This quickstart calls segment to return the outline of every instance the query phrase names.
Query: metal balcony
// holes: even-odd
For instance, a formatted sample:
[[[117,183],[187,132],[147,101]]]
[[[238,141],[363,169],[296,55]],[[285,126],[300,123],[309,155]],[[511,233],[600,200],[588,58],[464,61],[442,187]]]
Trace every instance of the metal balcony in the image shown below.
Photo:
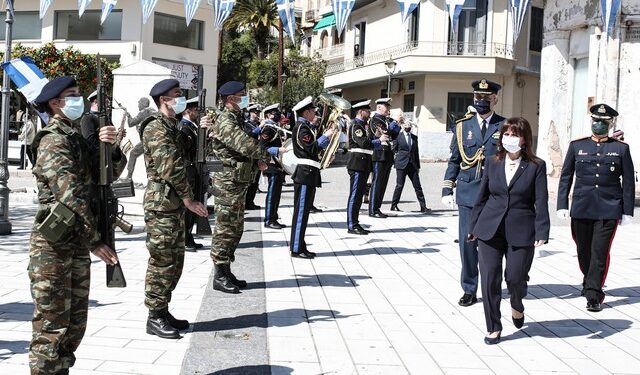
[[[344,56],[345,47],[344,44],[339,44],[337,45],[317,50],[316,52],[319,54],[322,59],[327,61],[330,60],[342,57]]]

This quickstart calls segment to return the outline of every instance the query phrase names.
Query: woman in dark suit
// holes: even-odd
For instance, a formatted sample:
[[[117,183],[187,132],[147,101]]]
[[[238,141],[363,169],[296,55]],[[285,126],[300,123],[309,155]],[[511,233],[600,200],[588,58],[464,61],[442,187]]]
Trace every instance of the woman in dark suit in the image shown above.
[[[500,131],[498,144],[502,145],[495,156],[487,160],[479,194],[471,216],[469,240],[478,240],[479,268],[482,287],[483,304],[488,334],[484,340],[486,344],[495,344],[499,343],[502,328],[500,308],[502,275],[502,258],[506,258],[505,278],[510,295],[513,322],[517,328],[521,328],[524,322],[524,307],[521,300],[527,295],[528,274],[534,255],[534,248],[547,242],[550,228],[546,168],[545,162],[534,155],[532,148],[532,133],[530,125],[526,119],[519,117],[507,119]]]

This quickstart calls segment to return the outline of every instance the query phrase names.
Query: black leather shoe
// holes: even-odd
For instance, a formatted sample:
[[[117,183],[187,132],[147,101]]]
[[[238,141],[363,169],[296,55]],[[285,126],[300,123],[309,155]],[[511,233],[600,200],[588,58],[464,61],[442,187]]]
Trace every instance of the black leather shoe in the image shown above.
[[[390,210],[393,211],[401,212],[401,211],[398,207],[397,205],[391,205],[391,206]]]
[[[361,226],[359,225],[361,224],[357,224],[353,227],[356,227],[360,229],[362,231],[367,233],[365,234],[368,234],[372,232],[370,231],[365,229]]]
[[[600,312],[602,309],[601,305],[598,301],[594,299],[590,299],[587,304],[586,309],[591,312]]]
[[[194,252],[198,249],[204,248],[203,247],[203,245],[198,243],[192,242],[185,244],[185,250],[187,251]]]
[[[248,204],[246,205],[245,206],[245,210],[259,210],[261,207],[259,205],[253,204]]]
[[[370,217],[379,218],[386,218],[389,216],[381,212],[376,212],[371,215],[369,215]]]
[[[470,294],[466,294],[466,292],[460,299],[458,302],[459,305],[465,307],[471,306],[477,302],[477,298],[474,296]]]
[[[429,214],[431,211],[431,209],[426,207],[422,207],[419,212],[425,214]]]
[[[316,254],[312,252],[305,250],[297,253],[293,252],[290,253],[290,256],[293,258],[314,259]]]
[[[310,209],[310,213],[319,213],[323,212],[323,210],[318,208],[314,206],[313,205]]]
[[[55,373],[55,375],[69,375],[69,369],[65,369],[61,370]]]
[[[247,282],[244,280],[237,279],[236,277],[232,272],[230,268],[230,264],[226,264],[225,266],[225,270],[227,277],[231,280],[232,284],[239,288],[244,288],[247,286]]]
[[[172,339],[176,339],[180,338],[179,330],[170,325],[167,319],[167,310],[158,310],[156,311],[150,311],[148,319],[146,325],[146,330],[147,334],[153,335],[157,336],[161,338]]]
[[[369,233],[369,232],[360,227],[354,226],[353,229],[349,229],[348,232],[349,234],[364,235],[368,235]]]
[[[167,311],[166,318],[166,319],[171,326],[176,329],[181,330],[185,330],[189,328],[189,321],[185,320],[176,319],[171,313]]]
[[[485,344],[490,345],[494,345],[499,343],[501,338],[501,331],[497,336],[493,338],[485,336],[484,340]]]
[[[519,329],[523,326],[525,318],[524,315],[520,318],[516,318],[512,316],[512,321],[515,327]]]
[[[282,229],[286,227],[286,225],[281,224],[277,222],[267,222],[269,223],[265,223],[264,227],[267,228],[274,229],[278,229],[276,230]]]
[[[213,289],[221,291],[225,293],[236,294],[241,292],[238,287],[232,283],[231,279],[227,276],[226,271],[225,265],[215,265],[213,284]]]

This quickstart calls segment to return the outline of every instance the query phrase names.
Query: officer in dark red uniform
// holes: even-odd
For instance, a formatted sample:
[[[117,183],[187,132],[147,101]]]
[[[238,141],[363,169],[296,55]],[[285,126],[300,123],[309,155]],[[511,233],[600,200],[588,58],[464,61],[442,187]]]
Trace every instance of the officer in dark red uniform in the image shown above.
[[[278,127],[280,118],[279,102],[266,107],[263,111],[265,119],[260,134],[260,143],[272,156],[267,168],[263,173],[268,179],[268,187],[265,202],[265,208],[264,227],[274,229],[281,229],[287,226],[278,222],[278,212],[285,173],[277,160],[277,154],[274,155],[274,148],[283,152],[281,139]]]
[[[563,166],[558,190],[557,211],[558,217],[565,219],[570,215],[572,234],[577,247],[579,266],[584,276],[582,294],[587,298],[587,310],[595,312],[600,311],[604,296],[603,288],[608,270],[610,249],[618,224],[624,225],[630,223],[633,215],[635,191],[634,168],[628,144],[607,136],[618,113],[607,104],[597,104],[590,108],[592,120],[592,136],[572,141],[569,146]],[[568,210],[569,194],[575,175],[575,183],[570,214]]]

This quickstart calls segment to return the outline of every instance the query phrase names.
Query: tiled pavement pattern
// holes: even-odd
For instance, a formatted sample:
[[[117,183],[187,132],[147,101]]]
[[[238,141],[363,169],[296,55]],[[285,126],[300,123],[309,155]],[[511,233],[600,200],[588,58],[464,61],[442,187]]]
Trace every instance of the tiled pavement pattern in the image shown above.
[[[327,208],[324,213],[311,215],[307,238],[311,250],[320,253],[314,261],[288,258],[288,231],[262,230],[262,251],[263,260],[267,318],[268,362],[238,368],[241,373],[266,373],[283,374],[432,374],[445,373],[474,374],[569,373],[592,374],[640,374],[640,257],[637,242],[638,224],[620,228],[614,242],[605,309],[597,314],[587,312],[578,287],[580,276],[567,224],[554,221],[551,242],[536,251],[525,314],[525,327],[517,332],[510,320],[507,293],[503,305],[503,341],[495,347],[483,344],[484,322],[481,303],[465,309],[455,303],[460,296],[458,251],[455,242],[457,224],[454,212],[444,210],[439,203],[439,187],[444,165],[423,163],[422,178],[429,206],[436,209],[433,215],[423,217],[409,211],[384,220],[362,215],[361,222],[375,232],[365,237],[346,235],[345,210],[348,183],[344,169],[333,168],[322,173],[326,184],[318,192],[316,203]],[[141,302],[145,265],[144,232],[121,237],[123,263],[129,285],[125,290],[105,288],[103,264],[94,263],[88,332],[78,352],[78,361],[72,374],[106,374],[111,373],[178,374],[185,355],[196,353],[189,349],[192,333],[177,341],[155,339],[144,332],[145,307]],[[35,206],[11,204],[15,235],[0,239],[0,374],[26,373],[26,346],[29,341],[31,305],[26,274],[28,230]],[[189,320],[195,320],[206,288],[208,295],[211,266],[207,251],[187,254],[185,272],[172,302],[172,310]],[[286,188],[281,213],[283,223],[291,224],[291,187]],[[141,215],[140,204],[127,204],[126,212]],[[415,199],[409,182],[403,195],[407,202]],[[417,209],[417,204],[401,203],[400,208]],[[219,362],[214,354],[200,361]],[[140,228],[142,216],[135,216],[135,224]],[[394,176],[386,194],[391,195]],[[262,205],[263,193],[255,201]],[[231,310],[228,319],[236,317]]]

